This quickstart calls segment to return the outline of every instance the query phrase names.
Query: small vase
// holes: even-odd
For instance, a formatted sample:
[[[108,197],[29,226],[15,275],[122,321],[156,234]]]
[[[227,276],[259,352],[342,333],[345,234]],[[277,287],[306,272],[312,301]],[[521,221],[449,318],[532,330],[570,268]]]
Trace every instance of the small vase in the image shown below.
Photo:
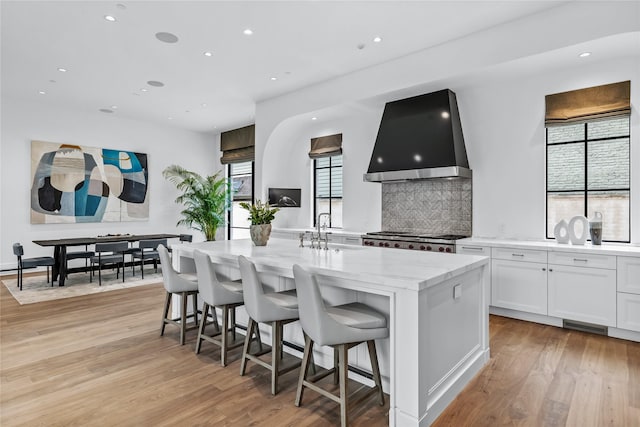
[[[589,224],[587,219],[583,216],[574,216],[570,221],[568,225],[570,238],[572,245],[584,245],[587,239],[589,231]],[[581,226],[581,233],[578,235],[575,228],[579,222]]]
[[[557,243],[561,244],[565,244],[569,243],[570,238],[568,224],[565,219],[559,221],[554,228],[554,236]]]
[[[602,241],[602,228],[603,218],[602,213],[598,212],[594,212],[594,218],[589,221],[589,228],[591,239],[593,245],[601,245]]]
[[[250,226],[250,235],[253,242],[255,246],[265,246],[270,236],[271,230],[271,224],[258,224]]]

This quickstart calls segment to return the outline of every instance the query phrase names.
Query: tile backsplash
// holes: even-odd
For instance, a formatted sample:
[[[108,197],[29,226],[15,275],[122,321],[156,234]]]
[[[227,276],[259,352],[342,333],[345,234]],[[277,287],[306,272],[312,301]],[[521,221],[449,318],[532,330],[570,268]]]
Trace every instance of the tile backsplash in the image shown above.
[[[433,234],[455,234],[471,236],[472,232],[472,179],[456,178],[458,179],[440,179],[418,180],[394,183],[382,183],[382,230],[417,232]]]

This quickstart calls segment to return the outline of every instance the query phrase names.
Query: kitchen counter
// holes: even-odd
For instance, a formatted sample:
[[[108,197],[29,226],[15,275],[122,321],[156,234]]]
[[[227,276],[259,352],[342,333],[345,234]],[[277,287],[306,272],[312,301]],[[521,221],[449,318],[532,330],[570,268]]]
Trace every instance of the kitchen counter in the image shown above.
[[[384,388],[390,395],[389,424],[396,426],[422,426],[431,424],[489,359],[488,312],[488,258],[480,256],[428,253],[395,249],[333,244],[328,251],[298,247],[298,241],[271,238],[265,247],[255,247],[249,239],[174,245],[174,267],[184,271],[192,267],[193,252],[198,249],[208,254],[226,276],[233,277],[237,272],[237,257],[242,254],[253,261],[266,286],[281,290],[294,288],[292,265],[298,264],[316,273],[325,299],[332,304],[360,301],[371,305],[388,316],[390,338],[377,342]],[[287,341],[302,345],[302,335],[297,321],[285,335]],[[354,364],[362,369],[371,370],[365,350],[357,349]],[[327,367],[333,363],[332,352],[324,347],[316,361]],[[262,335],[264,341],[269,339],[270,331],[267,327]],[[361,377],[355,377],[359,381],[368,382]],[[243,316],[239,313],[238,320],[242,322]]]
[[[536,249],[545,250],[549,252],[564,252],[594,254],[605,255],[628,256],[640,256],[640,246],[636,245],[615,243],[604,243],[601,245],[594,245],[587,243],[584,245],[560,244],[553,240],[540,241],[532,240],[498,239],[473,237],[469,238],[461,239],[456,242],[457,247],[465,245],[517,248],[524,249]]]
[[[337,236],[360,237],[367,232],[362,231],[348,230],[337,228],[329,228],[320,230],[324,233],[325,231],[332,234]],[[317,228],[273,228],[272,231],[274,233],[285,233],[294,235],[296,239],[300,233],[311,232],[317,233]]]

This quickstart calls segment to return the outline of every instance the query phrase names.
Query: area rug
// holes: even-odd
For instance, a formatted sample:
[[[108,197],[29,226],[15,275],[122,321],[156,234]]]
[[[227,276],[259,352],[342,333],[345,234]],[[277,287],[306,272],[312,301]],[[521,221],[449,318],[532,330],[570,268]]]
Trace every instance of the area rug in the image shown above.
[[[75,273],[68,276],[63,287],[59,287],[57,281],[52,285],[46,282],[46,275],[24,276],[22,292],[17,286],[17,279],[2,279],[2,282],[16,300],[21,305],[98,293],[153,284],[162,283],[162,275],[159,269],[158,274],[151,269],[145,272],[145,279],[141,279],[140,272],[136,270],[136,276],[131,276],[130,270],[126,272],[124,284],[121,276],[117,279],[115,271],[108,270],[102,271],[102,286],[98,286],[98,276],[94,277],[93,282],[89,282],[89,273]]]

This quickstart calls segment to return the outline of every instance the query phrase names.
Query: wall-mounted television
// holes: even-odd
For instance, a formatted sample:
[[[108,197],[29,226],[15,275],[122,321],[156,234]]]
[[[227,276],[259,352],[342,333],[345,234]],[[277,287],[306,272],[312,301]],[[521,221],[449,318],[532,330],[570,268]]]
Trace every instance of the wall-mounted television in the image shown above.
[[[284,207],[300,207],[301,203],[301,189],[289,188],[268,188],[268,202],[270,205],[283,208]]]

